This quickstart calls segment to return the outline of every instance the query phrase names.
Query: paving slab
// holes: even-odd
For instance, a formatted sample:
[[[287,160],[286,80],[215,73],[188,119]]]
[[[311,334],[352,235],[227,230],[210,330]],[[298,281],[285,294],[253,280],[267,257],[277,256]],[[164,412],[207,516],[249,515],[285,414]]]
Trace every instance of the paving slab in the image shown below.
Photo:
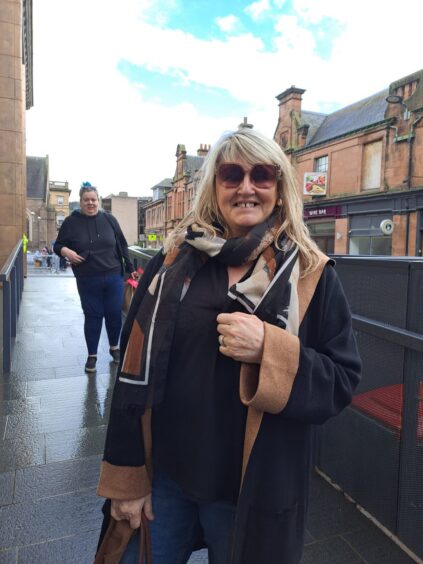
[[[395,543],[388,542],[385,534],[375,527],[366,527],[354,533],[347,533],[343,535],[346,541],[361,555],[367,564],[409,564],[413,562],[406,553],[401,550]],[[422,535],[423,533],[423,523],[422,525]]]
[[[80,458],[103,453],[106,433],[106,425],[100,427],[86,428],[46,434],[46,462],[52,462]]]
[[[339,537],[335,537],[325,540],[312,543],[305,546],[301,564],[362,564],[366,562],[345,540]]]
[[[44,464],[46,461],[46,443],[44,435],[35,435],[28,437],[0,441],[0,472],[4,472],[38,464]]]
[[[364,527],[368,526],[368,520],[357,510],[353,504],[348,502],[343,495],[342,495],[328,483],[322,479],[313,478],[312,483],[312,487],[310,495],[310,502],[307,525],[307,531],[314,540],[320,540],[344,533],[360,530]]]
[[[14,490],[13,501],[17,503],[45,498],[67,493],[75,492],[84,489],[95,488],[98,482],[98,477],[101,458],[100,454],[91,457],[46,464],[41,466],[34,466],[17,470],[14,481]]]
[[[99,534],[99,530],[94,530],[64,538],[28,546],[18,549],[19,564],[92,564],[98,540]]]
[[[16,549],[12,549],[10,550],[0,550],[0,564],[17,564],[18,560],[18,550]]]
[[[0,549],[8,549],[57,539],[67,536],[98,529],[102,500],[96,496],[95,489],[74,492],[24,503],[14,504],[0,508]]]
[[[15,474],[14,470],[9,472],[0,473],[0,506],[8,505],[12,503],[14,492]]]

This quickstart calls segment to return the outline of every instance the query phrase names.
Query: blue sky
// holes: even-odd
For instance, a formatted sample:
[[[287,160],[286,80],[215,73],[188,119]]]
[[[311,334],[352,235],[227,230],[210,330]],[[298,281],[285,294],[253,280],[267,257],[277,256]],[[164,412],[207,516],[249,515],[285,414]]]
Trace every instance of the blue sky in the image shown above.
[[[421,69],[421,21],[412,14],[420,13],[421,0],[403,0],[399,10],[382,9],[382,1],[355,0],[354,4],[335,0],[128,0],[43,0],[33,4],[34,76],[34,107],[27,112],[27,155],[49,156],[50,180],[68,181],[74,198],[82,181],[87,179],[98,187],[102,196],[126,190],[130,195],[147,196],[158,181],[174,175],[176,146],[184,143],[189,154],[195,154],[201,144],[211,144],[225,131],[236,128],[245,115],[253,126],[272,137],[278,121],[277,95],[292,85],[305,89],[301,109],[329,113],[383,90],[395,80]]]
[[[162,104],[168,107],[184,103],[192,104],[200,113],[205,113],[213,117],[218,117],[222,112],[222,107],[225,107],[226,111],[240,111],[240,102],[223,88],[205,86],[199,83],[193,82],[188,83],[187,78],[183,71],[177,70],[170,73],[163,73],[133,64],[128,61],[123,60],[118,63],[118,70],[129,82],[142,87],[142,94],[146,100]],[[244,102],[242,107],[243,112],[248,114],[249,104]]]
[[[273,53],[277,52],[275,27],[279,17],[283,15],[298,18],[292,0],[281,2],[253,2],[238,0],[218,0],[214,1],[204,0],[178,1],[151,6],[145,13],[145,21],[151,25],[159,25],[161,29],[176,30],[181,29],[187,34],[202,41],[214,41],[225,42],[229,36],[235,37],[248,34],[259,40],[262,44],[261,52]],[[190,79],[181,67],[168,70],[153,69],[151,63],[140,66],[122,58],[118,64],[118,70],[128,81],[142,89],[142,95],[145,100],[161,103],[167,107],[184,102],[191,104],[201,113],[214,117],[221,115],[223,106],[226,112],[238,111],[247,116],[251,111],[251,104],[232,95],[223,84],[219,87],[211,87]],[[311,33],[315,43],[313,52],[322,60],[328,60],[331,55],[334,42],[344,28],[343,24],[330,16],[321,16],[318,22],[308,21],[299,22],[300,27]],[[325,103],[324,111],[331,111],[337,104]],[[270,9],[265,9],[266,4]]]

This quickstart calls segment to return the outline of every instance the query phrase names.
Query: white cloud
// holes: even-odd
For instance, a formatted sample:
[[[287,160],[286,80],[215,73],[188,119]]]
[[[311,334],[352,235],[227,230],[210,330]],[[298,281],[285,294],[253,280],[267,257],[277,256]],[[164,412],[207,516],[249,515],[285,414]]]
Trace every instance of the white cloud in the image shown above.
[[[273,0],[273,4],[274,4],[276,8],[280,9],[284,7],[286,4],[286,0]]]
[[[270,10],[269,0],[258,0],[247,6],[244,11],[253,19],[256,20],[260,18],[264,13]]]
[[[98,185],[101,195],[126,189],[131,195],[150,195],[149,189],[160,180],[174,173],[176,144],[184,143],[189,153],[194,154],[201,143],[211,143],[225,130],[236,127],[242,120],[244,103],[250,105],[249,121],[268,135],[273,135],[276,126],[278,110],[275,96],[293,84],[306,90],[302,108],[317,111],[329,104],[346,105],[383,89],[391,82],[421,68],[420,27],[419,18],[408,17],[418,9],[421,0],[403,0],[401,13],[384,10],[382,26],[379,4],[357,0],[354,6],[328,0],[294,0],[295,13],[276,18],[273,51],[266,51],[262,40],[251,33],[229,36],[224,41],[199,39],[179,29],[165,29],[150,18],[158,5],[164,13],[163,3],[152,0],[121,0],[118,10],[112,0],[44,0],[34,4],[34,106],[27,114],[27,154],[50,155],[51,180],[69,180],[74,198],[82,181],[87,180]],[[177,77],[188,89],[193,82],[208,87],[225,89],[240,102],[240,112],[229,112],[223,105],[220,119],[200,112],[188,103],[165,107],[156,99],[146,98],[148,82],[131,83],[117,71],[120,59]],[[324,23],[323,16],[333,16],[341,27],[329,57],[322,60],[316,49],[316,39],[308,27],[310,23]],[[398,31],[407,28],[407,41],[402,41]],[[249,5],[265,6],[264,1]]]
[[[226,32],[231,32],[235,30],[238,26],[240,22],[239,19],[235,15],[231,14],[231,15],[216,18],[216,22],[221,31]]]

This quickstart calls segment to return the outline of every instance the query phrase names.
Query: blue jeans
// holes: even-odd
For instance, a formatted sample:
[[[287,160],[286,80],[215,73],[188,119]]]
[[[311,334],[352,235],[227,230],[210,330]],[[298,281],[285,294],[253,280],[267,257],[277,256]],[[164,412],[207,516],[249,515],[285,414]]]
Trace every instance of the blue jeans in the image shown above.
[[[176,483],[160,474],[155,474],[153,482],[152,496],[153,512],[155,516],[154,521],[150,521],[150,526],[153,564],[185,564],[192,553],[198,535],[202,534],[208,550],[209,564],[226,564],[230,547],[231,536],[235,514],[235,505],[225,502],[198,503],[188,499]],[[132,538],[122,559],[120,564],[138,564],[139,538],[137,531]]]
[[[114,346],[118,345],[122,321],[121,312],[122,308],[124,283],[123,278],[120,274],[100,275],[82,277],[76,278],[77,286],[85,318],[84,327],[84,333],[89,355],[96,355],[104,317],[108,337],[110,346]]]

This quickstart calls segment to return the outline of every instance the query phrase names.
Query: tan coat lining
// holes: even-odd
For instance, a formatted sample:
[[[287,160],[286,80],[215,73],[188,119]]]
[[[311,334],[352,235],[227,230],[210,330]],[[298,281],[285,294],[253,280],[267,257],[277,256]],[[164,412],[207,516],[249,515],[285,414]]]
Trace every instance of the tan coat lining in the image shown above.
[[[316,270],[307,276],[299,279],[298,285],[299,307],[299,320],[301,324],[315,291],[323,270],[329,259],[325,254],[319,252],[319,262]],[[263,415],[263,411],[259,411],[251,406],[248,408],[244,444],[243,461],[241,487],[250,456],[261,425]],[[259,365],[254,365],[257,372],[257,383],[258,381]],[[244,365],[241,365],[241,372],[242,372]],[[251,367],[246,369],[251,371]]]

